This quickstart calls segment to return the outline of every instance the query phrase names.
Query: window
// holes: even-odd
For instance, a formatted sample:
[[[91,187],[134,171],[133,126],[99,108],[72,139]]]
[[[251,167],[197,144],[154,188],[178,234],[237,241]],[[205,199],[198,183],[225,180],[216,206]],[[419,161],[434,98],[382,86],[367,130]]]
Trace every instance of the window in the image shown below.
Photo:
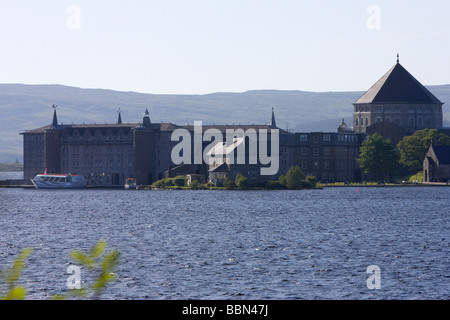
[[[356,118],[355,121],[356,126],[359,126],[359,118]]]
[[[418,117],[417,122],[417,126],[419,127],[423,127],[423,118],[422,117]]]
[[[329,169],[330,168],[330,164],[327,160],[324,164],[324,169]]]
[[[301,148],[301,154],[302,156],[306,156],[307,154],[307,148],[303,148],[305,147]]]
[[[308,136],[306,135],[302,135],[304,134],[300,135],[300,141],[308,141]]]
[[[330,154],[330,150],[329,147],[324,147],[323,152],[324,150],[324,155],[329,155]]]
[[[324,134],[323,137],[323,141],[331,141],[331,135],[329,134]],[[358,122],[358,119],[355,120]]]
[[[313,151],[313,155],[315,156],[319,156],[319,149],[318,148],[314,148]]]
[[[313,164],[314,169],[319,169],[319,161],[315,161]]]
[[[302,170],[307,170],[308,166],[307,167],[307,162],[302,162],[301,165]]]

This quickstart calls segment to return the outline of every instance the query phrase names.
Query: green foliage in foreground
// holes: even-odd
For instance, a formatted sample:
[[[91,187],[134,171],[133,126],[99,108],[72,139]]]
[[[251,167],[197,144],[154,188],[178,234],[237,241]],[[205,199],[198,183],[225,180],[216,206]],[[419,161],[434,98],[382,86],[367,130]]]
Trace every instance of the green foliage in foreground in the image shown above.
[[[59,300],[73,297],[97,299],[109,283],[115,279],[115,275],[112,271],[119,265],[119,254],[117,250],[113,250],[109,252],[105,252],[106,245],[106,241],[99,241],[89,252],[85,253],[76,249],[70,253],[70,257],[78,264],[97,275],[92,285],[86,288],[74,289],[70,289],[66,295],[56,295],[52,298]],[[13,263],[11,267],[4,271],[0,271],[0,276],[8,286],[6,295],[0,295],[0,299],[5,300],[25,300],[27,292],[26,288],[17,284],[20,278],[25,265],[25,261],[33,251],[30,247],[21,252]]]
[[[15,260],[12,265],[12,266],[5,270],[0,272],[1,277],[3,278],[8,288],[8,292],[3,296],[1,296],[0,300],[21,300],[25,299],[27,291],[25,287],[18,285],[18,282],[21,276],[23,269],[25,265],[25,261],[32,252],[32,248],[25,248],[19,255]]]

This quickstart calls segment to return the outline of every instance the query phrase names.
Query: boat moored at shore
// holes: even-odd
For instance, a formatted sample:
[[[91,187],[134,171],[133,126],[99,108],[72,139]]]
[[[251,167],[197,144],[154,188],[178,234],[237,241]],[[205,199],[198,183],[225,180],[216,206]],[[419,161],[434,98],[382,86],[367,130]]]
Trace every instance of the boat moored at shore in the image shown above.
[[[137,189],[136,180],[133,178],[127,178],[126,181],[124,188],[127,189]]]
[[[85,188],[86,184],[84,176],[77,175],[73,174],[47,174],[46,172],[43,174],[39,174],[31,180],[33,184],[36,188],[49,189],[64,189],[81,188]]]

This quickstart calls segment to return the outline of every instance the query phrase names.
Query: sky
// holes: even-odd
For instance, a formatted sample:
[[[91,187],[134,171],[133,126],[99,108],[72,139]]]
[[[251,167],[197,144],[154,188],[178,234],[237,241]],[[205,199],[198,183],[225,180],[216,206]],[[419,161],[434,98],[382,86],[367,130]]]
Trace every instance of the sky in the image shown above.
[[[123,1],[109,0],[40,0],[0,0],[0,62],[0,83],[57,84],[86,88],[97,88],[158,94],[206,94],[216,92],[241,92],[264,89],[316,91],[366,91],[395,64],[399,52],[400,63],[424,85],[450,84],[450,0],[393,0],[389,1],[373,0],[312,1],[290,0],[167,0],[154,1],[134,0]]]

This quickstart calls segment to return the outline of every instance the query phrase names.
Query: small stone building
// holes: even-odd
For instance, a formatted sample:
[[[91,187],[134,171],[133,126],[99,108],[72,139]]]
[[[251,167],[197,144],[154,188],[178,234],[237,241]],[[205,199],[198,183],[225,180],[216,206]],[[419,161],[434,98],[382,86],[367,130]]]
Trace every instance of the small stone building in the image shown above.
[[[450,146],[435,145],[431,145],[426,155],[424,160],[423,167],[424,182],[443,182],[448,183],[450,180]]]

